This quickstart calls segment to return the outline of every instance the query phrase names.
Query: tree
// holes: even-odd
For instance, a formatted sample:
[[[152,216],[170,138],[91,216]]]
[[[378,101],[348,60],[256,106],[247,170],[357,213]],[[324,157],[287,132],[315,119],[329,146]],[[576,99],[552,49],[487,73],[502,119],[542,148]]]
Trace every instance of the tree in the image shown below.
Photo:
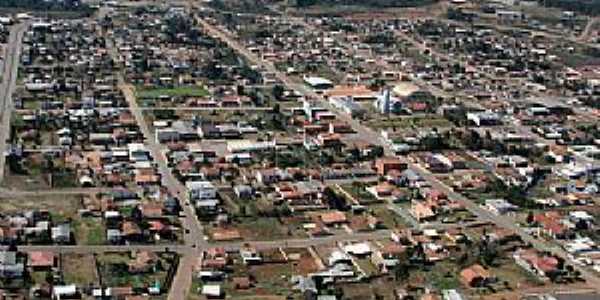
[[[534,221],[534,216],[532,211],[529,211],[527,216],[526,221],[528,224],[532,224]]]
[[[394,277],[396,281],[398,281],[402,282],[408,279],[410,275],[409,270],[409,266],[405,261],[401,261],[394,269]]]
[[[323,192],[326,200],[328,203],[329,207],[337,210],[344,211],[348,209],[347,204],[345,198],[339,196],[332,188],[328,187],[326,187]]]
[[[380,157],[384,155],[384,150],[382,146],[374,146],[371,152],[374,158],[375,157]]]
[[[276,100],[280,100],[283,97],[284,93],[284,87],[281,85],[277,84],[275,85],[274,85],[272,89],[272,93],[274,97]]]
[[[494,262],[498,256],[498,251],[496,245],[496,243],[485,240],[482,240],[479,247],[480,251],[480,257],[482,264],[489,266],[492,266]]]

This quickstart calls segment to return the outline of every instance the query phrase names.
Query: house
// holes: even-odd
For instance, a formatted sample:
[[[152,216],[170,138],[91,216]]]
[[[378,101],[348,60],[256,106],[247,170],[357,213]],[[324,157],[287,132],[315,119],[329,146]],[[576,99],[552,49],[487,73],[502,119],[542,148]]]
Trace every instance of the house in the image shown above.
[[[159,257],[155,253],[147,251],[139,251],[135,253],[135,259],[128,263],[128,269],[129,273],[144,273],[151,272],[159,261]]]
[[[510,203],[504,199],[486,199],[484,207],[491,212],[497,215],[502,215],[512,211],[514,211],[518,209],[518,207]]]
[[[409,211],[412,216],[417,220],[420,221],[433,219],[436,215],[434,211],[434,207],[429,204],[421,201],[412,201],[410,211]]]
[[[67,299],[74,298],[78,293],[76,285],[72,284],[68,285],[59,285],[53,286],[53,293],[52,291],[53,299],[56,300]]]
[[[329,80],[324,78],[318,77],[310,77],[308,76],[303,78],[304,83],[316,90],[325,90],[330,89],[334,87],[333,83]]]
[[[392,170],[404,171],[408,168],[408,164],[407,163],[402,161],[398,158],[392,157],[383,157],[385,158],[380,158],[376,160],[375,164],[375,168],[377,172],[378,175],[383,176],[387,175],[388,172]]]
[[[549,274],[558,270],[559,263],[558,259],[552,256],[542,255],[538,253],[536,249],[521,249],[516,251],[513,255],[516,264],[522,267],[526,270],[540,277],[545,277]]]
[[[17,256],[17,251],[10,251],[2,250],[0,253],[0,278],[9,279],[22,277],[24,272],[24,264],[18,261]]]
[[[207,181],[186,181],[186,187],[188,191],[189,199],[193,202],[205,200],[209,200],[217,198],[217,191],[215,187],[211,182]]]
[[[132,241],[136,241],[141,239],[142,237],[142,231],[139,226],[135,223],[130,221],[126,221],[122,223],[121,228],[121,238],[125,240]]]
[[[467,113],[467,120],[470,121],[477,126],[490,126],[497,125],[501,124],[501,120],[498,114],[497,113],[489,112],[469,112],[471,113]]]
[[[579,210],[577,211],[573,211],[569,212],[569,220],[573,222],[574,223],[584,222],[589,224],[593,223],[594,219],[595,218],[586,211]]]
[[[467,287],[482,287],[489,283],[490,279],[492,278],[489,272],[480,265],[476,264],[464,269],[460,273],[460,281]]]
[[[282,176],[282,172],[280,169],[276,168],[269,168],[271,169],[267,169],[257,170],[255,174],[256,181],[260,184],[265,185],[267,185],[275,183],[281,180]]]
[[[66,223],[63,223],[51,228],[51,236],[52,240],[56,243],[63,244],[67,244],[71,242],[71,233],[70,224]]]
[[[466,299],[456,290],[454,289],[450,289],[448,290],[443,290],[442,293],[442,299],[445,300],[462,300]]]
[[[121,242],[122,236],[121,231],[118,229],[107,229],[106,232],[106,238],[109,243],[114,244],[118,244]]]
[[[352,264],[352,260],[350,256],[346,253],[342,251],[338,250],[334,250],[330,255],[328,258],[327,263],[328,261],[328,266],[334,266],[338,264],[347,264],[351,265]]]
[[[34,252],[29,252],[27,265],[33,269],[37,271],[44,270],[50,270],[55,264],[55,257],[52,252],[42,251],[32,251]]]
[[[548,211],[539,213],[533,215],[533,219],[534,223],[538,224],[541,228],[542,233],[546,235],[556,239],[560,239],[564,238],[568,235],[569,229],[567,225],[563,220],[562,216],[559,212],[555,211]]]
[[[225,228],[223,228],[219,227],[214,229],[211,236],[214,241],[229,241],[238,240],[242,239],[242,238],[239,231],[235,229]]]
[[[431,172],[446,173],[452,171],[454,167],[452,161],[447,157],[441,154],[434,154],[429,156],[427,160],[428,168]]]
[[[251,286],[251,282],[249,277],[247,276],[244,276],[240,277],[233,277],[232,282],[233,280],[234,287],[239,290],[246,290],[250,288]]]
[[[355,243],[347,245],[343,247],[344,252],[359,257],[365,257],[371,254],[372,250],[370,244],[367,242],[361,242],[359,243]]]
[[[248,265],[257,264],[261,264],[263,261],[263,259],[256,249],[249,247],[245,247],[242,249],[240,249],[240,256],[241,256],[244,263],[244,264]]]
[[[526,17],[525,16],[522,12],[509,10],[497,10],[496,12],[496,16],[500,21],[511,22],[522,20]]]
[[[129,143],[127,145],[129,156],[129,161],[132,162],[145,161],[149,161],[150,159],[150,153],[149,151],[144,144],[138,143]]]
[[[330,212],[326,212],[319,215],[319,219],[324,225],[329,226],[337,226],[346,223],[348,221],[345,214],[343,212],[339,211],[334,211]]]
[[[222,298],[223,294],[223,292],[221,286],[217,284],[206,284],[202,286],[201,294],[204,296],[209,299],[218,299]]]
[[[148,203],[140,206],[140,210],[144,218],[151,219],[159,218],[163,217],[163,205],[160,203]]]
[[[238,185],[234,187],[234,192],[238,198],[243,199],[247,199],[252,198],[253,194],[254,196],[254,191],[252,187],[247,185]]]
[[[375,265],[379,267],[384,273],[392,269],[397,265],[398,265],[406,250],[405,247],[397,243],[391,243],[391,242],[384,245],[380,248],[375,251],[371,257],[371,262]]]

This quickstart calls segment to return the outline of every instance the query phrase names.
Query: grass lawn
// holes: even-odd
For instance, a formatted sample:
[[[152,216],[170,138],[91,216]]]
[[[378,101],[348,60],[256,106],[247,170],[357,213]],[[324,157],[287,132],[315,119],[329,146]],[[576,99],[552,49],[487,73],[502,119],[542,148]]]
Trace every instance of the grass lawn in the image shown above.
[[[388,209],[386,205],[376,205],[368,209],[372,209],[373,213],[377,219],[381,221],[385,227],[389,229],[402,228],[408,227],[405,220],[403,219],[394,212]]]
[[[366,190],[367,185],[357,182],[356,183],[350,184],[341,185],[340,187],[345,191],[362,204],[367,204],[379,201],[371,193]]]
[[[105,231],[104,227],[100,218],[85,218],[83,219],[77,219],[74,223],[74,229],[76,241],[78,244],[85,245],[102,245],[106,243],[105,235]]]
[[[439,290],[448,289],[455,289],[460,287],[460,282],[458,278],[460,270],[457,265],[447,261],[443,261],[435,264],[430,269],[424,270],[411,270],[411,278],[415,277],[419,277],[424,279],[424,281],[430,283],[434,288]]]
[[[41,284],[46,283],[47,272],[43,271],[33,271],[28,274],[30,274],[31,280],[34,284]]]
[[[367,277],[371,277],[377,275],[378,271],[376,267],[370,262],[370,259],[366,258],[360,258],[355,260],[358,265],[363,272],[364,272]]]
[[[160,96],[179,97],[202,97],[210,95],[204,87],[198,86],[180,86],[182,87],[166,88],[154,88],[136,87],[136,94],[138,98],[159,98]]]
[[[258,280],[254,289],[255,295],[288,295],[292,290],[290,281],[291,275],[295,274],[292,264],[264,264],[262,265],[251,267],[250,273]]]
[[[12,213],[35,209],[42,210],[48,210],[54,218],[55,216],[60,220],[73,217],[77,214],[77,211],[80,207],[80,203],[79,196],[63,196],[50,195],[42,197],[35,196],[4,199],[0,202],[0,211],[4,213]]]

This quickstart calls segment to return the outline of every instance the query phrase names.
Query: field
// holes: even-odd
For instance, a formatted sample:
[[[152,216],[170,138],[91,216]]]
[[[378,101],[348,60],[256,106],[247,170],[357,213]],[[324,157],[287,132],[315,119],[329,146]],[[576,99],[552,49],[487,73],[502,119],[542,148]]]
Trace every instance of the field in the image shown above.
[[[397,283],[393,281],[386,278],[381,278],[368,283],[356,283],[346,284],[342,285],[344,293],[344,299],[356,300],[369,299],[374,299],[374,295],[379,295],[383,297],[383,299],[394,299],[394,290],[398,287]]]
[[[183,87],[167,88],[154,88],[136,87],[136,96],[139,98],[149,98],[153,99],[158,98],[162,96],[175,97],[203,97],[209,95],[208,91],[204,88],[200,86],[181,86]]]
[[[257,278],[259,282],[257,282],[254,291],[256,295],[287,295],[292,289],[289,281],[291,276],[296,273],[292,264],[265,264],[258,266],[254,266],[250,268],[250,274]]]
[[[34,209],[41,210],[48,210],[52,215],[58,218],[73,218],[77,213],[77,211],[80,207],[80,200],[79,196],[53,195],[48,195],[46,196],[33,196],[3,199],[0,202],[0,211],[4,213],[16,213]]]
[[[241,219],[241,223],[235,224],[235,226],[246,240],[275,240],[293,237],[302,238],[306,237],[301,230],[301,228],[297,228],[292,224],[283,224],[275,218],[262,217],[260,218],[247,218]]]
[[[62,269],[65,283],[73,283],[82,286],[92,283],[97,284],[99,280],[97,274],[94,256],[90,254],[68,254],[62,256]]]
[[[84,245],[101,245],[106,243],[105,237],[104,227],[102,224],[102,220],[98,218],[85,218],[81,219],[76,219],[73,224],[73,227],[77,244]]]

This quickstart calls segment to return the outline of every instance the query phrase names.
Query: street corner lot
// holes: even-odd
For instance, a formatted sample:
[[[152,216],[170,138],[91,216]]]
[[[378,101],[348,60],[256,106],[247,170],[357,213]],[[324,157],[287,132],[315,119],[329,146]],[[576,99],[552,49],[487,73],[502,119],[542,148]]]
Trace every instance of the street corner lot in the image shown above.
[[[141,252],[132,252],[130,253],[106,253],[97,255],[96,263],[99,271],[99,275],[104,285],[112,287],[119,287],[130,286],[134,288],[139,287],[158,286],[162,289],[168,289],[171,283],[167,282],[168,273],[174,271],[177,267],[178,259],[178,255],[174,253],[167,253],[163,252],[159,253],[151,252],[148,256],[155,256],[150,260],[137,259]],[[137,272],[131,269],[136,268]]]

